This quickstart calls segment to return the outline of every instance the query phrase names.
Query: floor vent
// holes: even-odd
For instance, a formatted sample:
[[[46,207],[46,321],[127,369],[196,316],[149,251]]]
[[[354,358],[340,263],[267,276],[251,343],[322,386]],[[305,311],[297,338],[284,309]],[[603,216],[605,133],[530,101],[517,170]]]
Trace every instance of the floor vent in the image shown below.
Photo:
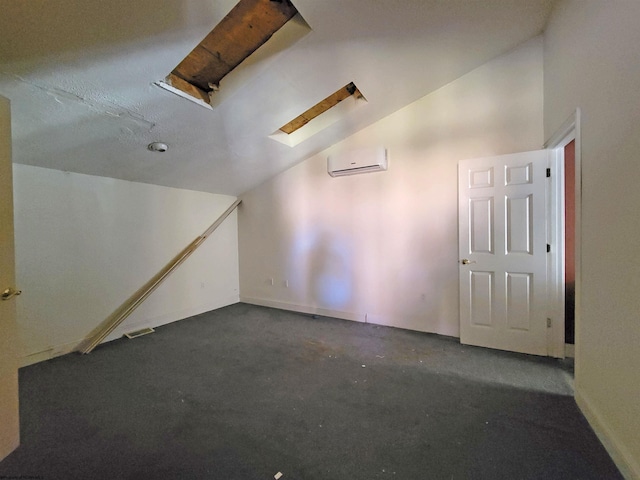
[[[144,328],[139,330],[123,334],[128,338],[131,339],[155,332],[154,328]]]

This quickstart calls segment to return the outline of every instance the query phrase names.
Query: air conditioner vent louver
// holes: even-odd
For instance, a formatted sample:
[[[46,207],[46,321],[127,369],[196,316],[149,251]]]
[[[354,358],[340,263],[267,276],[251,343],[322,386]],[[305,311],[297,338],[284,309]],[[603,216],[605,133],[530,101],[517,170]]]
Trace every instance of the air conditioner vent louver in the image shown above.
[[[329,175],[335,177],[387,170],[388,166],[388,157],[387,150],[383,147],[377,147],[375,148],[365,148],[350,150],[331,155],[327,158],[327,166]]]

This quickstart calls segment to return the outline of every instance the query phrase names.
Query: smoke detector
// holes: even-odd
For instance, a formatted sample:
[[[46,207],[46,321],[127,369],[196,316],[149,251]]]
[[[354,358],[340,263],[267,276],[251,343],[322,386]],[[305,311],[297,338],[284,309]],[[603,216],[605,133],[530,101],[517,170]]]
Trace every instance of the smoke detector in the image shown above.
[[[158,152],[162,153],[165,152],[169,149],[168,148],[167,144],[160,142],[153,142],[148,145],[147,149],[154,152]]]

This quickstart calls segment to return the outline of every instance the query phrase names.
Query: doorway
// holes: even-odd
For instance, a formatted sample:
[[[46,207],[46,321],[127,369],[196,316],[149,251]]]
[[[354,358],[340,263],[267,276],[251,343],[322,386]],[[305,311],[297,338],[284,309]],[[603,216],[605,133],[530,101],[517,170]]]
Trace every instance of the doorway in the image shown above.
[[[579,111],[577,111],[545,146],[541,177],[546,175],[546,185],[540,190],[493,193],[496,188],[520,189],[538,184],[535,165],[540,163],[528,158],[533,152],[459,162],[459,191],[460,317],[461,343],[562,358],[575,356],[574,344],[578,344],[576,324],[579,320],[579,246],[580,166]],[[523,265],[513,265],[510,260],[534,259],[534,265],[542,266],[542,271],[527,270]],[[546,207],[534,200],[543,196]],[[538,220],[533,219],[533,212],[537,212]],[[519,295],[509,296],[511,290]],[[505,161],[519,164],[505,165]],[[542,231],[541,239],[536,235]]]
[[[557,246],[557,254],[549,271],[549,276],[552,280],[552,287],[550,291],[550,302],[559,307],[555,314],[563,319],[563,327],[562,342],[556,343],[556,357],[576,357],[579,353],[580,289],[580,207],[581,203],[580,122],[580,109],[576,110],[546,143],[545,147],[552,152],[551,162],[552,182],[550,201],[550,222],[548,226],[550,241]]]
[[[564,234],[565,238],[564,247],[564,264],[565,274],[564,278],[565,290],[564,298],[565,302],[565,345],[575,345],[575,212],[576,208],[575,197],[575,138],[563,147],[564,161]]]

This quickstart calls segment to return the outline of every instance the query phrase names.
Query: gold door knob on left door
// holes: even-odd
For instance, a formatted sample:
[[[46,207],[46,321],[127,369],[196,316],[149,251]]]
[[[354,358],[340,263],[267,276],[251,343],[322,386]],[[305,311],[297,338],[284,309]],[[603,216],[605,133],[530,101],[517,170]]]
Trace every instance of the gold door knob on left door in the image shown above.
[[[1,298],[4,302],[4,300],[8,300],[12,298],[21,294],[23,292],[20,290],[16,290],[12,288],[6,288],[2,293]]]

